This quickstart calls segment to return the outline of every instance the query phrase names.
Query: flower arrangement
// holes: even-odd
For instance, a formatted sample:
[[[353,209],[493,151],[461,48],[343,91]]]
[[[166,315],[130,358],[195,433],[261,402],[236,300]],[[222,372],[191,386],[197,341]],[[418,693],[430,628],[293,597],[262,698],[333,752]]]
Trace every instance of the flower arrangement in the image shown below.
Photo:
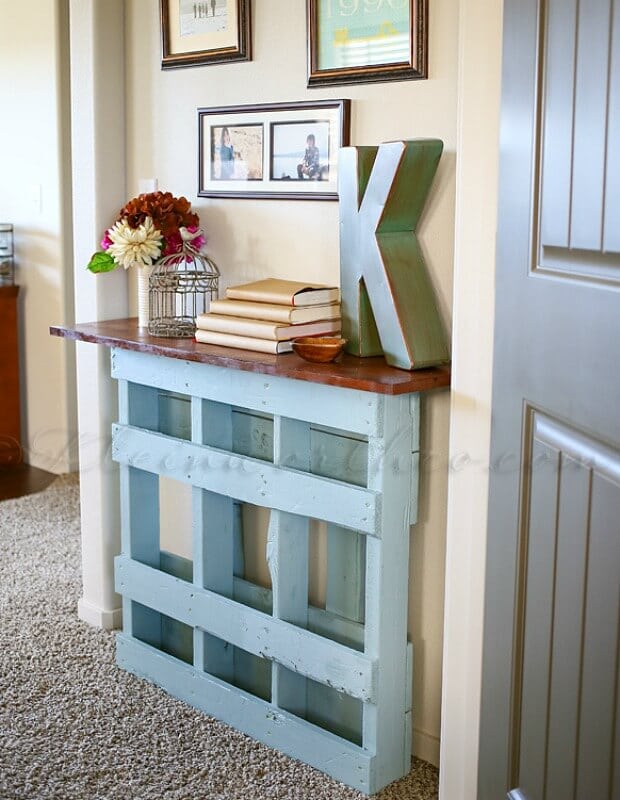
[[[142,194],[128,202],[121,210],[115,222],[105,233],[101,242],[101,249],[92,256],[87,268],[94,273],[110,272],[120,266],[126,269],[135,264],[139,267],[150,266],[160,258],[179,254],[181,260],[185,242],[195,251],[201,251],[205,243],[205,239],[199,227],[199,216],[192,211],[190,202],[184,197],[176,198],[169,192],[156,191]]]

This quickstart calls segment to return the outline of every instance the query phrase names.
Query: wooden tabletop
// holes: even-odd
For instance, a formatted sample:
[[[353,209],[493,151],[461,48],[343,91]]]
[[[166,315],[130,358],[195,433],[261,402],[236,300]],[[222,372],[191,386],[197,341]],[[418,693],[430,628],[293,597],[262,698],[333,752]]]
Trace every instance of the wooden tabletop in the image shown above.
[[[409,371],[388,366],[383,357],[359,358],[345,353],[336,362],[325,364],[314,364],[305,361],[295,354],[268,355],[252,351],[202,344],[190,339],[176,339],[150,336],[146,330],[138,328],[136,318],[79,324],[71,328],[56,326],[50,327],[50,333],[59,337],[184,360],[248,371],[390,395],[414,393],[450,387],[450,366],[445,366]]]

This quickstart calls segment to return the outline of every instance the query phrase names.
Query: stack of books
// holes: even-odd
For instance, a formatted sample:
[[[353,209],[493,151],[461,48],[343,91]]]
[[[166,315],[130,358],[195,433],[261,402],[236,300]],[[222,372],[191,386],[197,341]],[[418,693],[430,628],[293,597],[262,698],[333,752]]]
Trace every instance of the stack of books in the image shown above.
[[[211,301],[209,312],[197,316],[195,341],[203,343],[275,354],[292,351],[292,339],[305,336],[338,335],[341,327],[340,291],[335,287],[270,278],[243,285],[227,288],[225,299]]]

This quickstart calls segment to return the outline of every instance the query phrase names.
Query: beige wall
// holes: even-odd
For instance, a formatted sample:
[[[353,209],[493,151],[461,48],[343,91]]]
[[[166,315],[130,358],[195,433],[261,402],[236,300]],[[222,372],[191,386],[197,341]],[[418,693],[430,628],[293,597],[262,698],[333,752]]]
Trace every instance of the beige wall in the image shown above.
[[[60,0],[31,0],[27,3],[3,3],[0,30],[0,96],[2,100],[0,135],[0,220],[14,223],[18,282],[20,286],[20,328],[23,444],[25,448],[25,459],[34,465],[59,473],[75,468],[75,387],[73,351],[67,344],[49,337],[48,325],[72,322],[72,268],[70,254],[70,162],[67,149],[69,120],[66,83],[60,77],[66,73],[67,61],[65,3]]]
[[[127,193],[136,194],[140,177],[158,177],[160,188],[185,195],[198,207],[207,234],[211,254],[221,268],[224,285],[268,275],[332,282],[339,280],[337,203],[197,199],[197,107],[344,97],[352,98],[351,144],[374,144],[395,138],[438,137],[445,142],[445,151],[432,194],[420,226],[420,234],[446,322],[450,327],[454,220],[458,14],[454,0],[433,0],[430,17],[430,80],[306,90],[306,40],[305,1],[257,0],[253,3],[253,58],[252,62],[161,72],[158,5],[150,0],[126,0],[127,67]],[[425,463],[421,489],[420,522],[412,531],[410,610],[410,635],[415,644],[414,749],[420,755],[437,763],[440,712],[449,396],[447,391],[425,400],[422,439]],[[307,226],[321,233],[309,248],[299,234]]]
[[[352,144],[367,144],[398,137],[434,135],[444,139],[446,151],[420,232],[446,320],[450,322],[456,146],[460,151],[454,337],[455,368],[452,401],[451,459],[467,454],[475,463],[451,471],[449,499],[444,704],[442,735],[442,799],[475,798],[486,505],[485,457],[488,451],[496,188],[497,121],[501,24],[500,5],[492,0],[460,0],[460,35],[455,2],[436,0],[431,7],[430,80],[313,91],[305,90],[305,23],[302,0],[254,0],[254,61],[246,64],[160,72],[157,5],[150,0],[127,0],[127,194],[136,193],[139,177],[158,176],[161,187],[185,194],[199,207],[214,256],[222,268],[225,284],[269,273],[331,281],[338,277],[336,204],[196,200],[196,106],[347,96],[353,99]],[[0,93],[4,123],[0,130],[2,161],[0,219],[14,222],[22,297],[23,408],[30,462],[60,472],[71,466],[66,455],[74,427],[72,349],[47,335],[48,324],[72,321],[68,159],[62,134],[68,129],[68,103],[61,93],[59,77],[65,66],[64,0],[34,0],[27,4],[4,4],[0,40]],[[415,705],[416,751],[436,761],[438,746],[448,440],[448,395],[433,396],[425,404],[423,439],[426,463],[422,479],[420,524],[413,530],[410,605],[410,634],[416,645]],[[295,233],[306,218],[324,234],[312,251],[299,246]],[[458,86],[460,111],[457,137],[457,59],[460,64]]]

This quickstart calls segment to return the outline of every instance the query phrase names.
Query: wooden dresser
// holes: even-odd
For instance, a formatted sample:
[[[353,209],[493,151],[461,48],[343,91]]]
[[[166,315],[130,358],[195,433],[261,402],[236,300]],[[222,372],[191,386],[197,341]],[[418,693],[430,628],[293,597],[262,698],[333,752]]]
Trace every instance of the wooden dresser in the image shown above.
[[[20,463],[22,456],[20,441],[20,403],[17,311],[18,285],[0,286],[0,468]]]

